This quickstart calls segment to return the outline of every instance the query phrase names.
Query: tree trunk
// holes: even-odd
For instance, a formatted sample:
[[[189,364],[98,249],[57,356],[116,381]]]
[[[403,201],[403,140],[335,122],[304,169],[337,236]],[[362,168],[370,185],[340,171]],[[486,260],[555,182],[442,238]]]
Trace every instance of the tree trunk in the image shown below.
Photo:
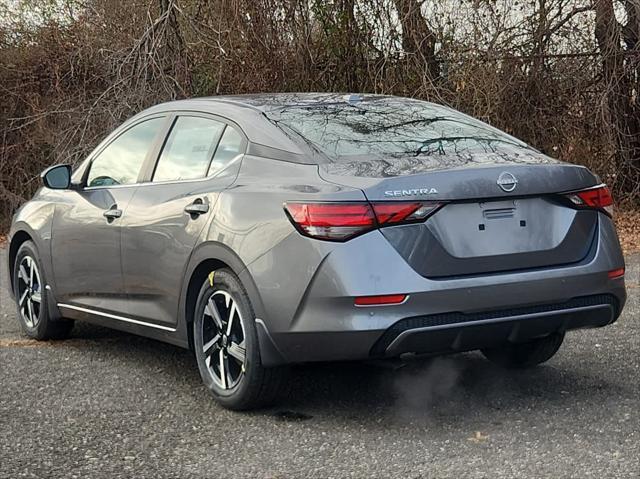
[[[629,13],[627,17],[628,21],[625,26],[620,25],[615,16],[613,0],[593,0],[596,16],[595,36],[602,56],[602,69],[609,119],[616,148],[616,158],[619,163],[619,170],[622,175],[622,187],[636,193],[640,192],[640,107],[636,93],[638,86],[637,76],[640,69],[640,53],[637,48],[638,30],[638,0],[628,0],[625,5]]]
[[[436,37],[423,16],[421,12],[421,7],[422,3],[417,0],[394,0],[402,29],[402,44],[405,54],[414,57],[426,66],[426,71],[430,80],[434,80],[438,78],[440,74],[439,64],[436,57],[435,51]]]

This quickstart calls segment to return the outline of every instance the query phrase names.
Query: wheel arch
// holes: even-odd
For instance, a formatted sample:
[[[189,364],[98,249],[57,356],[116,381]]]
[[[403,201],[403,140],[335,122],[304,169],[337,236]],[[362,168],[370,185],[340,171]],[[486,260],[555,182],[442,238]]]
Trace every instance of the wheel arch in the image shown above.
[[[21,246],[27,241],[31,241],[34,245],[38,254],[46,283],[45,286],[48,291],[46,308],[47,306],[49,316],[52,321],[59,321],[62,317],[56,303],[51,286],[52,282],[52,276],[49,251],[47,242],[43,242],[41,238],[25,224],[20,224],[20,227],[16,229],[11,233],[9,245],[7,267],[9,283],[9,292],[12,297],[15,295],[14,289],[13,278],[15,265],[15,261]]]
[[[239,279],[250,299],[256,318],[255,324],[258,336],[258,342],[262,364],[266,367],[284,364],[286,360],[274,342],[268,331],[266,324],[265,311],[261,296],[255,283],[245,264],[237,254],[226,245],[214,242],[200,244],[193,252],[186,271],[180,306],[180,325],[184,328],[186,340],[189,348],[193,349],[193,330],[191,326],[197,298],[202,284],[211,272],[217,269],[226,268],[230,269]]]
[[[189,347],[193,347],[193,341],[191,324],[193,320],[193,314],[198,294],[203,283],[211,272],[223,268],[228,268],[239,278],[249,297],[257,318],[264,320],[264,306],[260,295],[254,281],[241,258],[226,245],[216,242],[208,242],[200,245],[193,252],[185,273],[180,310],[181,314],[180,321],[184,325],[187,336]]]
[[[14,290],[13,277],[16,257],[20,248],[25,242],[30,241],[34,242],[33,236],[28,231],[21,229],[14,232],[10,241],[8,254],[9,290],[12,295],[14,294]]]

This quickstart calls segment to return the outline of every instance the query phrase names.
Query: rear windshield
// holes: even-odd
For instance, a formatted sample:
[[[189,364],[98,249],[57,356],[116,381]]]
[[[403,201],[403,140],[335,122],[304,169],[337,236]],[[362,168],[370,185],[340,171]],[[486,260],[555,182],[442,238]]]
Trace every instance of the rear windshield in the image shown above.
[[[445,107],[421,101],[383,98],[384,99],[327,104],[306,104],[288,106],[267,113],[268,118],[286,131],[292,132],[332,160],[349,160],[399,157],[472,154],[481,152],[503,154],[509,154],[529,147],[524,143],[484,123]]]

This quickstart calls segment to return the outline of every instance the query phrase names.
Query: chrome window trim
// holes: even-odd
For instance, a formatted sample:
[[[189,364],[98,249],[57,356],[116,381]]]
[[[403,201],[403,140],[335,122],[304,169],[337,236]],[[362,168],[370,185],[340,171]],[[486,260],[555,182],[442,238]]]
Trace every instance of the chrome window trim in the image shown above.
[[[128,184],[120,184],[105,186],[87,186],[82,188],[82,191],[87,191],[104,189],[123,188],[139,186],[145,183],[130,183]]]

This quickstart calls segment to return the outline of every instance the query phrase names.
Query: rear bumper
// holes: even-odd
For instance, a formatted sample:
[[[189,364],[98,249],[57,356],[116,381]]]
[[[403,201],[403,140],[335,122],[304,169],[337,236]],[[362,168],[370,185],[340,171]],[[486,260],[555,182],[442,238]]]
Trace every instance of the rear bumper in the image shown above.
[[[576,329],[599,327],[607,325],[615,321],[618,316],[618,301],[613,295],[604,294],[573,299],[565,303],[472,314],[453,313],[409,318],[400,321],[384,332],[371,349],[371,356],[397,356],[408,352],[421,354],[430,353],[465,351],[494,346],[499,344],[524,342],[555,333]]]
[[[354,360],[397,357],[406,354],[443,354],[468,351],[496,346],[500,344],[524,342],[556,333],[563,333],[571,330],[603,327],[616,321],[620,314],[622,304],[618,296],[611,294],[602,294],[575,298],[567,302],[466,314],[457,312],[408,317],[401,319],[385,330],[351,330],[337,331],[295,332],[276,334],[274,339],[281,356],[270,364],[321,361]]]
[[[625,266],[613,223],[602,214],[593,253],[581,263],[560,267],[434,280],[417,274],[377,230],[343,244],[333,245],[319,255],[321,260],[305,284],[303,294],[295,300],[295,312],[286,316],[288,301],[283,301],[282,290],[300,287],[300,275],[272,273],[265,282],[251,270],[261,266],[259,262],[249,268],[262,295],[265,331],[280,356],[270,364],[341,360],[359,360],[377,357],[392,357],[407,353],[443,353],[473,350],[507,342],[522,342],[556,332],[604,326],[618,319],[626,300],[624,277],[609,279],[608,272]],[[409,299],[400,305],[369,307],[354,307],[354,297],[406,293]],[[278,264],[277,258],[272,257],[269,264]]]

